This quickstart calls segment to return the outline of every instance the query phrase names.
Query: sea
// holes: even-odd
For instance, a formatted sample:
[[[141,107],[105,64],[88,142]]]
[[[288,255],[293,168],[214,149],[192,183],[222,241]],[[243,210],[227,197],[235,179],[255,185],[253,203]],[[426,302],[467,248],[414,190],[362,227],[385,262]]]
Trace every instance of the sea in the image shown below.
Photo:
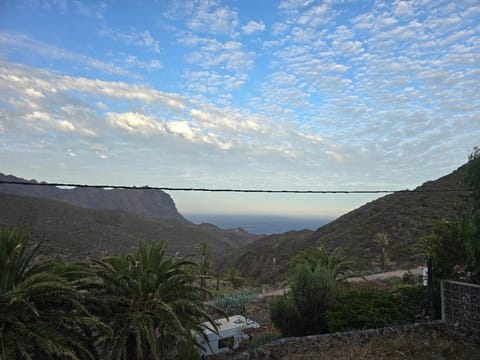
[[[316,230],[320,227],[332,221],[335,218],[323,217],[293,217],[273,215],[260,215],[208,214],[184,214],[182,215],[195,224],[206,223],[211,223],[221,228],[228,229],[241,227],[248,232],[254,234],[263,234],[267,235],[279,233],[283,233],[294,230]]]

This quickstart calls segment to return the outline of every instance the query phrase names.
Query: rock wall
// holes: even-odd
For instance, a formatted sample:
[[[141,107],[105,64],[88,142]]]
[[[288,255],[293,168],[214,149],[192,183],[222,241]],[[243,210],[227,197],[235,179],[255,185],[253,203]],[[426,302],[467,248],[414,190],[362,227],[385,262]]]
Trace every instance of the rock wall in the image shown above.
[[[235,360],[258,359],[282,359],[297,358],[301,355],[305,359],[311,356],[315,358],[332,348],[344,348],[358,346],[374,341],[382,341],[391,340],[398,336],[409,337],[422,337],[430,339],[444,336],[448,331],[446,324],[442,321],[434,321],[432,322],[406,325],[395,327],[389,327],[356,331],[300,337],[282,338],[269,343],[250,351],[246,351],[239,353],[224,353],[213,358],[216,360],[222,360],[231,359]]]

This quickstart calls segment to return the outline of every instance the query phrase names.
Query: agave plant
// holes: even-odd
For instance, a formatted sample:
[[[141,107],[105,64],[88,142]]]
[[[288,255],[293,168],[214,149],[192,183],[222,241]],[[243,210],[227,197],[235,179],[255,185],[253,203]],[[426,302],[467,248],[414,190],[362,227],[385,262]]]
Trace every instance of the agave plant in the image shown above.
[[[68,264],[56,259],[45,259],[34,262],[34,254],[40,245],[35,246],[31,251],[27,248],[28,237],[24,232],[2,228],[0,232],[0,359],[93,359],[97,358],[94,340],[101,331],[108,331],[108,328],[90,314],[85,307],[88,295],[87,288],[96,282],[87,267],[78,264]]]
[[[111,344],[111,359],[162,359],[169,355],[176,344],[192,337],[193,332],[201,333],[206,326],[202,322],[209,322],[210,328],[216,329],[215,323],[207,311],[209,306],[203,300],[205,289],[198,285],[198,272],[192,271],[196,263],[181,258],[165,256],[166,247],[164,243],[153,244],[149,247],[143,241],[132,255],[113,256],[92,261],[92,265],[104,283],[104,294],[111,305],[111,310],[105,317],[113,328],[114,334]]]

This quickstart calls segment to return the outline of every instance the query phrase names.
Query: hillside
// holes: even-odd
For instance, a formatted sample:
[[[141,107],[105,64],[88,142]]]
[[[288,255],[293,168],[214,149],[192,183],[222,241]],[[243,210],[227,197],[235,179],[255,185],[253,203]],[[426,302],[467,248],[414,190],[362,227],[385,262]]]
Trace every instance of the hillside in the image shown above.
[[[169,254],[178,252],[182,255],[192,254],[196,252],[196,247],[199,242],[205,240],[211,245],[217,256],[259,238],[240,229],[223,230],[211,225],[196,225],[183,221],[159,220],[117,210],[100,210],[78,207],[59,201],[41,198],[0,193],[0,225],[22,227],[31,233],[35,243],[44,238],[49,240],[41,246],[41,254],[57,254],[70,258],[82,258],[86,256],[97,256],[104,253],[114,254],[127,252],[136,247],[139,240],[143,239],[148,242],[154,242],[163,240],[167,242]]]
[[[52,186],[18,185],[0,184],[0,192],[27,196],[31,196],[63,201],[76,206],[94,209],[100,209],[121,210],[156,219],[166,219],[187,222],[187,220],[178,212],[174,203],[170,196],[163,191],[150,189],[116,189],[108,190],[97,188],[83,188],[63,189]],[[37,180],[28,180],[0,173],[0,181],[15,182],[28,182],[34,184],[38,184]]]
[[[413,191],[390,194],[366,204],[313,231],[297,231],[264,237],[225,260],[223,264],[225,268],[232,265],[238,268],[243,275],[265,282],[271,281],[273,277],[280,278],[287,272],[289,260],[301,250],[314,246],[323,245],[329,248],[342,247],[346,253],[354,261],[356,270],[366,270],[372,267],[373,259],[379,252],[378,245],[374,243],[374,235],[380,232],[388,233],[391,239],[392,258],[395,262],[394,266],[399,268],[419,265],[424,261],[417,256],[412,246],[420,236],[430,233],[435,223],[439,221],[454,221],[461,215],[459,210],[468,203],[468,192],[421,192],[426,190],[443,189],[463,189],[463,166],[452,173],[437,180],[427,182]]]

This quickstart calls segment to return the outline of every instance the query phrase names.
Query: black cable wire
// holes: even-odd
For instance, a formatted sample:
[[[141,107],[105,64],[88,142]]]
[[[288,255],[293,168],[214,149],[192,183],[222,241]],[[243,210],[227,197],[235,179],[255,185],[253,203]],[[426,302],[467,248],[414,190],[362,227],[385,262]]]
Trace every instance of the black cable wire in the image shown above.
[[[112,189],[154,190],[171,191],[198,192],[224,192],[247,193],[267,193],[312,194],[368,194],[391,193],[429,193],[452,192],[470,192],[469,190],[463,189],[443,189],[439,188],[435,189],[399,190],[278,190],[256,189],[241,189],[219,188],[198,188],[176,187],[137,186],[115,185],[93,185],[81,184],[59,183],[39,183],[16,181],[4,181],[0,180],[0,184],[6,184],[32,186],[45,186],[87,188]]]

